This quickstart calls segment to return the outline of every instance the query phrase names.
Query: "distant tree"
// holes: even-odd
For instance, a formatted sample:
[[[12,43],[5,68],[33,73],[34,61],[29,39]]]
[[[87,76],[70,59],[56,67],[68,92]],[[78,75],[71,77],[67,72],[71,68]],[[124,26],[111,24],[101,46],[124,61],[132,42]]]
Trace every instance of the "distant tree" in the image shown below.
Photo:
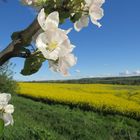
[[[13,74],[14,74],[11,69],[15,66],[11,63],[7,62],[2,66],[0,66],[0,91],[1,93],[4,92],[12,93],[15,92],[17,85],[15,81],[13,79]]]

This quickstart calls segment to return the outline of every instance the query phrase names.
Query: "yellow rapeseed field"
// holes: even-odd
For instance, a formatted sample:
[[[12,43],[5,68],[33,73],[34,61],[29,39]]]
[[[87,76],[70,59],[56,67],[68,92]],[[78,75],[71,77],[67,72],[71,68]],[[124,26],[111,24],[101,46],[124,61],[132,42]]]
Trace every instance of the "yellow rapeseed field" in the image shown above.
[[[26,96],[30,96],[36,98],[40,98],[49,100],[53,102],[65,103],[66,104],[77,105],[83,107],[85,106],[98,111],[110,112],[115,113],[119,113],[133,117],[140,117],[140,86],[135,86],[119,85],[99,84],[69,84],[41,83],[19,83],[20,88],[18,92],[18,93]]]

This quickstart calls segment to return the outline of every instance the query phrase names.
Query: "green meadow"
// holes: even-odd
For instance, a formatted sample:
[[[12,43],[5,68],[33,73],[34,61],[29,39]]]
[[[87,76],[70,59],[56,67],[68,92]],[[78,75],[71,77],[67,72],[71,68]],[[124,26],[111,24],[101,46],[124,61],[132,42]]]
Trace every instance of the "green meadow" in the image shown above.
[[[140,140],[140,122],[136,120],[127,117],[116,115],[105,115],[101,113],[96,113],[92,111],[83,111],[78,108],[70,108],[70,106],[57,104],[53,105],[46,104],[22,97],[15,95],[13,95],[11,103],[15,105],[14,121],[15,121],[13,126],[9,126],[5,128],[4,135],[1,139],[8,140]]]

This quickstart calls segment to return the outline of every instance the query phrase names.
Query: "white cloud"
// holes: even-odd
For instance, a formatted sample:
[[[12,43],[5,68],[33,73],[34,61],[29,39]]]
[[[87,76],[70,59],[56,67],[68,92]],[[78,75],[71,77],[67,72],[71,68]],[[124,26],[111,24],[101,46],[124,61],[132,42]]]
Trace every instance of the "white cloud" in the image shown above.
[[[127,70],[123,72],[121,72],[120,71],[119,76],[140,76],[140,70],[133,71],[131,72]]]
[[[137,70],[132,73],[134,75],[140,75],[140,70]]]
[[[80,70],[78,69],[75,70],[76,73],[80,73]]]
[[[130,73],[127,69],[126,71],[122,72],[119,73],[120,76],[126,76],[130,75]]]
[[[94,76],[90,75],[92,76],[87,76],[87,78],[95,78],[95,76]]]

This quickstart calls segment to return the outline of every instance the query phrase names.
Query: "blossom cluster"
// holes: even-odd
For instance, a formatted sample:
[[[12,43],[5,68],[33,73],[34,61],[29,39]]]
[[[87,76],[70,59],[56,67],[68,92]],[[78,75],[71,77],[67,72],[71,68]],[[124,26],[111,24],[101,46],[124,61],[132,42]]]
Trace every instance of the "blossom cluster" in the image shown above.
[[[86,3],[84,9],[88,11],[88,14],[84,12],[82,13],[82,17],[77,21],[75,22],[74,26],[77,31],[79,31],[84,27],[88,26],[89,22],[89,16],[90,16],[92,23],[98,26],[99,27],[101,27],[101,24],[97,21],[99,20],[104,16],[104,12],[102,8],[101,9],[102,4],[106,1],[104,0],[85,0]]]
[[[40,50],[45,58],[48,59],[49,65],[49,66],[52,70],[56,72],[60,72],[64,75],[68,75],[68,68],[76,64],[76,62],[77,58],[72,54],[72,51],[74,47],[74,45],[72,45],[67,35],[70,32],[70,28],[69,30],[63,30],[58,27],[59,23],[59,13],[56,11],[55,11],[51,13],[46,17],[44,10],[45,9],[41,9],[40,13],[38,15],[38,21],[43,31],[44,32],[39,33],[35,40],[36,47]]]
[[[4,121],[5,126],[7,126],[11,124],[12,126],[13,124],[13,119],[12,114],[14,111],[14,106],[10,104],[7,103],[9,102],[11,98],[11,94],[5,93],[0,93],[0,119]]]
[[[38,50],[42,53],[44,58],[48,60],[49,66],[50,69],[56,72],[60,72],[64,75],[69,75],[68,69],[76,64],[77,60],[77,59],[72,52],[75,47],[71,42],[68,36],[68,35],[71,30],[72,29],[64,30],[59,28],[59,24],[64,22],[63,21],[67,18],[69,18],[74,24],[74,26],[75,30],[79,32],[83,27],[87,27],[89,23],[89,16],[90,18],[92,23],[98,26],[98,27],[102,27],[99,21],[104,15],[104,10],[103,12],[102,6],[105,1],[106,0],[51,0],[53,1],[45,0],[22,0],[23,4],[34,6],[36,9],[38,4],[39,8],[41,5],[40,6],[41,3],[43,8],[40,11],[38,15],[38,22],[41,28],[41,29],[33,38],[33,39]],[[62,10],[64,9],[65,11]]]

